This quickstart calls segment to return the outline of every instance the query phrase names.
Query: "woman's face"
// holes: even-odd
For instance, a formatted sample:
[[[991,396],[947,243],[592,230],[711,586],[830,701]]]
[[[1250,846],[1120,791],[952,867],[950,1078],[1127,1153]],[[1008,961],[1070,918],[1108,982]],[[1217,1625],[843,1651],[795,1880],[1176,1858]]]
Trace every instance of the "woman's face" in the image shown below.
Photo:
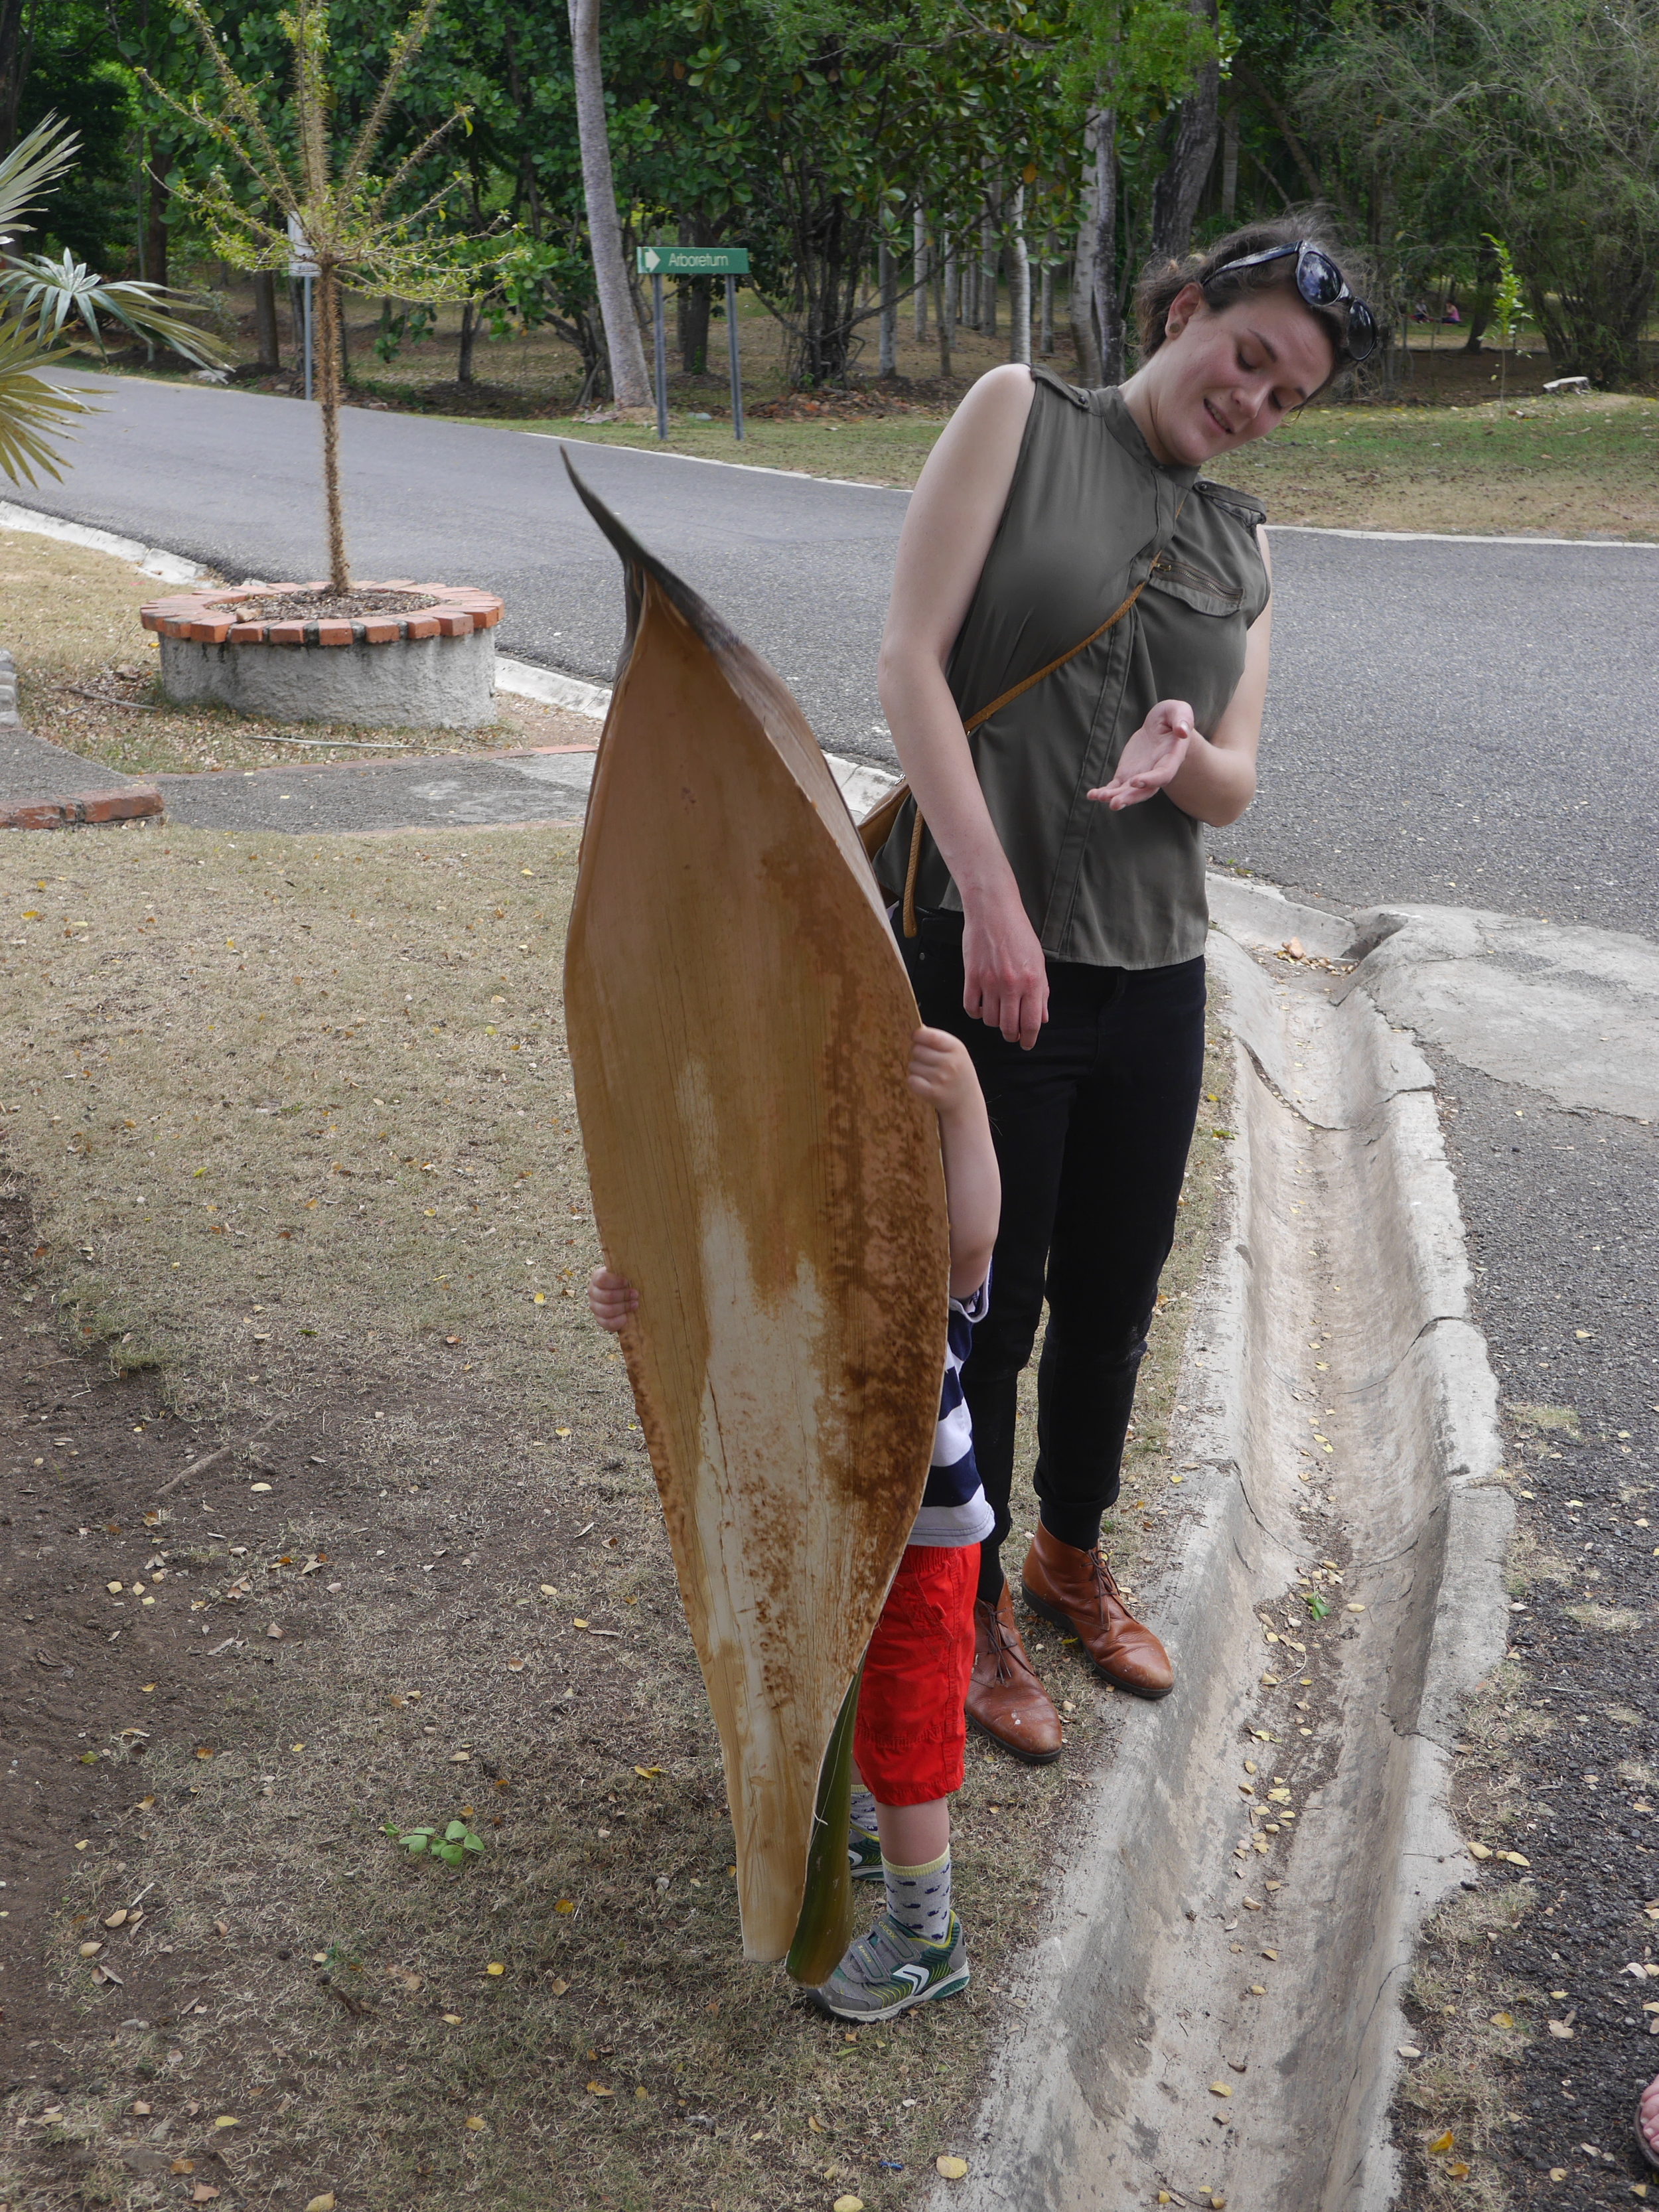
[[[1184,287],[1169,308],[1165,343],[1146,365],[1146,396],[1158,459],[1180,465],[1200,465],[1269,431],[1327,380],[1334,366],[1334,348],[1323,327],[1288,283],[1245,295],[1219,311],[1211,310],[1197,284]]]

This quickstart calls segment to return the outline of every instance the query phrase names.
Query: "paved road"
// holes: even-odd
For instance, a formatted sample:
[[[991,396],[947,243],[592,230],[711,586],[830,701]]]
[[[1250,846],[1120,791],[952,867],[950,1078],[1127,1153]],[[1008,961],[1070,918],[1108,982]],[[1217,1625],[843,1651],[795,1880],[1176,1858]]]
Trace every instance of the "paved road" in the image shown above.
[[[1651,863],[1659,812],[1659,714],[1649,672],[1659,663],[1659,549],[1352,538],[1295,530],[1275,534],[1275,669],[1260,797],[1243,823],[1213,838],[1216,855],[1352,906],[1387,898],[1458,902],[1659,934],[1659,874]],[[791,682],[823,742],[847,755],[888,760],[872,669],[904,495],[588,445],[577,459],[603,497],[740,629]],[[342,434],[354,559],[362,574],[440,574],[500,590],[507,603],[502,649],[602,682],[621,641],[621,594],[615,561],[567,486],[556,440],[352,410]],[[198,386],[97,379],[107,411],[85,422],[67,481],[27,491],[27,504],[188,554],[234,575],[314,574],[320,562],[314,415],[301,402]]]

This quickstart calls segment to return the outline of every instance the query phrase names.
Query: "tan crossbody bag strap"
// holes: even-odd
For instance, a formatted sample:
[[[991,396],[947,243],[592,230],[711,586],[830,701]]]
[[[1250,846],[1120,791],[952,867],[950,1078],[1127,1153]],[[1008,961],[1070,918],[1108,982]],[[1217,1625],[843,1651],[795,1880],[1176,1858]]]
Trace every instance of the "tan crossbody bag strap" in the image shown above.
[[[1042,668],[1018,682],[963,722],[964,732],[969,734],[1016,699],[1096,642],[1129,611],[1146,586],[1144,579],[1095,630]],[[872,860],[885,842],[900,811],[911,795],[908,780],[901,781],[859,826],[861,841]],[[903,895],[903,933],[908,939],[917,936],[915,896],[925,824],[919,806],[915,815]]]

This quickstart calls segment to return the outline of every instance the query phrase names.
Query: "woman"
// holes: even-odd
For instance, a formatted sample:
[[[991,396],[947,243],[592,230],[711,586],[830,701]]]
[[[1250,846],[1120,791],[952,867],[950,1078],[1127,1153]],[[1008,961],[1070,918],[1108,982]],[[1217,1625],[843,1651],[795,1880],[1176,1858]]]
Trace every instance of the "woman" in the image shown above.
[[[1202,468],[1267,431],[1375,344],[1375,325],[1326,252],[1284,223],[1255,225],[1143,280],[1137,299],[1143,365],[1124,386],[1082,394],[1042,369],[1002,368],[975,385],[929,456],[906,517],[880,664],[880,694],[912,793],[877,862],[896,895],[908,885],[903,948],[925,1023],[954,1031],[969,1046],[990,1108],[1005,1192],[989,1306],[963,1378],[994,1534],[982,1547],[969,1721],[1027,1759],[1058,1756],[1061,1726],[1022,1648],[999,1554],[1008,1533],[1017,1390],[1048,1297],[1048,1322],[1038,1378],[1037,1528],[1022,1581],[1033,1607],[1075,1634],[1107,1679],[1143,1697],[1167,1694],[1174,1678],[1161,1643],[1127,1612],[1098,1550],[1101,1515],[1116,1499],[1121,1452],[1195,1118],[1204,1048],[1204,825],[1234,822],[1250,801],[1268,664],[1270,581],[1257,502],[1201,480]]]

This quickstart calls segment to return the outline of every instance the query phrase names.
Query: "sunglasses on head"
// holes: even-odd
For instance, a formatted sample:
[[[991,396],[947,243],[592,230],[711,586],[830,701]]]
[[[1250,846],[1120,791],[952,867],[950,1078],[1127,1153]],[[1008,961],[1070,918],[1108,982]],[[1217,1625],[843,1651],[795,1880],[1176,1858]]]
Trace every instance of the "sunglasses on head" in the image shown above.
[[[1274,247],[1226,263],[1203,281],[1206,284],[1224,274],[1296,255],[1295,282],[1299,295],[1310,307],[1327,309],[1345,304],[1347,309],[1346,349],[1350,362],[1361,362],[1375,350],[1378,336],[1376,320],[1369,307],[1353,294],[1335,263],[1319,247],[1306,240]]]

